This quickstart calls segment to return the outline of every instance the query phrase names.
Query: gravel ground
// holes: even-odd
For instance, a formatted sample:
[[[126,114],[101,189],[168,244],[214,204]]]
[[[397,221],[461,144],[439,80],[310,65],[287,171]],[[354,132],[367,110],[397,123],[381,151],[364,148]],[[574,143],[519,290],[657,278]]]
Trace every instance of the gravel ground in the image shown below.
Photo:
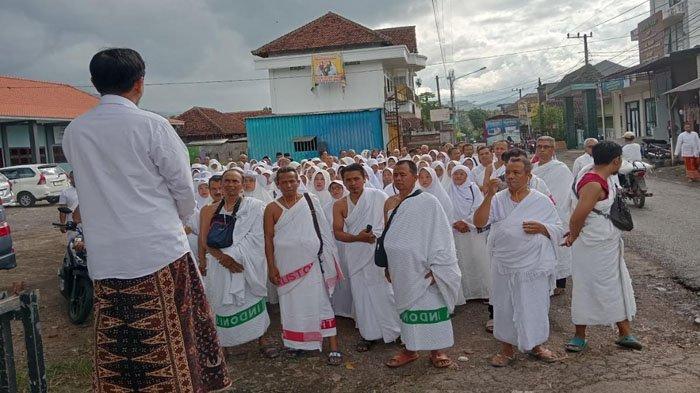
[[[338,323],[342,349],[345,354],[345,365],[335,368],[325,365],[325,358],[317,355],[297,360],[262,360],[255,345],[241,346],[229,361],[230,374],[235,381],[232,392],[337,392],[508,391],[653,392],[658,391],[697,392],[700,385],[700,327],[692,321],[700,314],[700,296],[675,282],[667,271],[650,259],[629,249],[626,256],[634,282],[639,316],[632,326],[646,347],[642,352],[623,351],[612,345],[616,332],[606,327],[591,328],[589,350],[578,356],[568,356],[560,363],[547,365],[520,355],[515,365],[507,369],[493,369],[487,361],[498,349],[498,344],[483,328],[487,318],[486,306],[476,301],[457,309],[454,321],[456,344],[448,352],[451,357],[465,356],[469,359],[448,370],[436,370],[429,366],[426,353],[416,362],[398,370],[389,370],[382,364],[399,348],[392,344],[376,346],[372,352],[361,354],[354,351],[354,345],[359,338],[351,320],[340,318]],[[50,392],[86,392],[90,390],[90,373],[92,330],[90,325],[74,326],[67,321],[66,302],[58,293],[56,274],[63,251],[64,237],[49,225],[56,215],[56,208],[43,206],[29,209],[8,208],[8,215],[18,256],[18,269],[0,272],[0,288],[16,280],[25,280],[30,287],[41,290],[40,310]],[[562,347],[572,332],[569,310],[569,294],[552,299],[550,348],[563,355]],[[279,337],[279,311],[272,306],[273,335]],[[15,324],[17,358],[24,358],[17,329]]]

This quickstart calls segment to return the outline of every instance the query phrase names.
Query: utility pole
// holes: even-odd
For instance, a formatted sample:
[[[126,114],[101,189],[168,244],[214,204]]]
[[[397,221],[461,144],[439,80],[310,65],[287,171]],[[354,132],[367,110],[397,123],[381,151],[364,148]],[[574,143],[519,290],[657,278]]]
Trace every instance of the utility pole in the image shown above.
[[[592,32],[587,33],[589,34],[584,33],[582,36],[580,33],[576,33],[576,35],[571,34],[567,32],[567,39],[579,39],[583,38],[584,45],[584,49],[585,63],[587,66],[589,63],[589,54],[587,42],[587,39],[593,36]]]
[[[541,79],[542,78],[538,78],[538,89],[539,111],[539,131],[541,135],[544,135],[544,123],[543,125],[544,119],[544,109],[543,104],[545,92],[543,90]]]
[[[440,88],[439,81],[439,76],[437,75],[435,76],[437,93],[438,103],[440,108],[442,107],[441,100]]]
[[[448,74],[447,78],[449,82],[450,90],[450,105],[453,115],[455,111],[454,94],[454,83],[455,79],[454,75],[454,71],[455,70],[451,69]]]
[[[519,95],[519,99],[522,99],[522,88],[515,88],[511,90],[514,91],[518,91]]]

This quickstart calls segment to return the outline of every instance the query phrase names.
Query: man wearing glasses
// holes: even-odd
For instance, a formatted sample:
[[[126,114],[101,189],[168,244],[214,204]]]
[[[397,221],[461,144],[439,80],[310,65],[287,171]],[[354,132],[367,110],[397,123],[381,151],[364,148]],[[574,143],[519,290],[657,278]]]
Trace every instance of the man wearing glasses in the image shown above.
[[[541,178],[550,190],[552,198],[556,206],[556,210],[565,229],[565,233],[568,232],[568,226],[571,208],[571,187],[574,177],[567,165],[555,158],[555,139],[549,136],[542,136],[537,139],[536,150],[539,161],[533,165],[532,174]],[[556,250],[557,257],[556,274],[556,287],[553,294],[558,295],[564,293],[566,285],[566,279],[571,273],[571,250],[567,247],[559,247]]]

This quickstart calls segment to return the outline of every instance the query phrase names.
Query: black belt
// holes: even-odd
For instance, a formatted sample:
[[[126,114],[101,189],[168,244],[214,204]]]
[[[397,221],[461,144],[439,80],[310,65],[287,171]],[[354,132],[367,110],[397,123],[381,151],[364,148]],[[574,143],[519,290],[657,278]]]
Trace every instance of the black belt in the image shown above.
[[[482,228],[476,228],[477,235],[478,234],[479,234],[489,230],[491,226],[491,224],[489,224]]]

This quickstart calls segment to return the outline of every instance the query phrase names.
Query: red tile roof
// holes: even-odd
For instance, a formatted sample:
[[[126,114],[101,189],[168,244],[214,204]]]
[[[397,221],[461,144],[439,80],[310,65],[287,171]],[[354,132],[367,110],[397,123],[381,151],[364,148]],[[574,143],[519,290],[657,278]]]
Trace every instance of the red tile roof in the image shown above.
[[[406,45],[411,53],[418,53],[417,49],[416,36],[415,26],[404,26],[400,27],[396,27],[374,30],[389,37],[394,45]]]
[[[54,119],[71,120],[88,111],[99,103],[99,98],[66,84],[33,80],[4,76],[0,76],[0,117],[35,119]]]
[[[285,54],[304,53],[316,50],[331,50],[355,48],[400,45],[406,45],[411,52],[417,52],[414,26],[374,30],[361,25],[332,12],[328,13],[293,31],[280,37],[251,52],[254,56],[265,57]]]
[[[267,115],[271,115],[271,110],[267,109],[252,111],[230,112],[221,112],[212,108],[194,107],[175,117],[173,119],[184,121],[184,126],[178,130],[181,137],[186,140],[203,139],[210,139],[236,137],[246,136],[245,119],[247,118]]]

